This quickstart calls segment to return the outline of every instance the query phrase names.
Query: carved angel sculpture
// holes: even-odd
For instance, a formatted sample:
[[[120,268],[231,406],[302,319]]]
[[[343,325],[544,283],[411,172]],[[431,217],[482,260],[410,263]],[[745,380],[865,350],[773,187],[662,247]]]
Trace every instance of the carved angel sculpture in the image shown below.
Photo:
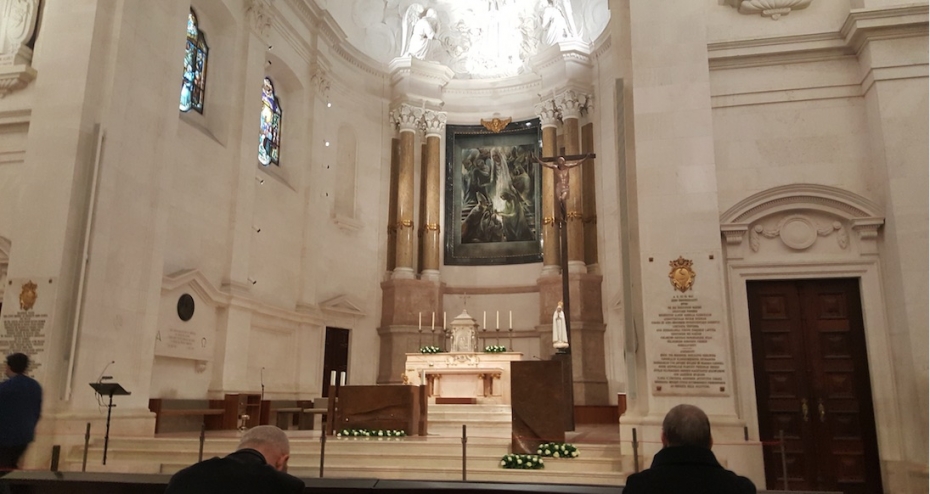
[[[548,0],[542,16],[543,40],[546,45],[553,45],[560,41],[571,38],[579,37],[580,35],[575,25],[570,0]]]
[[[401,56],[408,56],[419,59],[425,59],[430,47],[430,41],[434,38],[439,27],[438,22],[438,15],[434,9],[426,9],[423,5],[415,3],[408,7],[402,23],[402,47]]]

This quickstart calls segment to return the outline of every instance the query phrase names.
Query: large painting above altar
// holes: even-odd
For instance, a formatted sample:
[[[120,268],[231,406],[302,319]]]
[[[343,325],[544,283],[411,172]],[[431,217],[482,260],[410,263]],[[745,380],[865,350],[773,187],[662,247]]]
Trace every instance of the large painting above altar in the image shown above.
[[[499,132],[495,133],[481,126],[447,126],[445,241],[445,265],[491,265],[541,262],[540,233],[541,229],[540,174],[531,157],[539,155],[540,131],[538,120],[511,123]]]

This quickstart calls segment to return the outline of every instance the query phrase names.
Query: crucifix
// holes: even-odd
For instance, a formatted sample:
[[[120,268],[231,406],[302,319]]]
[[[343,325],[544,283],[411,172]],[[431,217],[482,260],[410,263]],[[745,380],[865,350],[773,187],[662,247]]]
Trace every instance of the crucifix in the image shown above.
[[[533,160],[543,166],[553,170],[555,190],[555,195],[554,199],[558,205],[554,223],[559,227],[560,259],[562,290],[562,302],[558,304],[553,319],[554,346],[557,347],[557,355],[553,358],[562,360],[563,378],[567,402],[566,413],[566,430],[574,430],[575,426],[574,411],[574,398],[571,348],[569,344],[571,333],[569,289],[567,219],[566,202],[570,193],[569,182],[569,169],[581,165],[586,159],[596,157],[592,152],[584,155],[576,155],[540,158],[533,156]],[[556,325],[564,325],[564,342],[558,341],[562,339],[561,328]]]
[[[570,342],[571,327],[570,318],[570,308],[568,279],[568,242],[566,218],[566,204],[569,194],[569,169],[581,165],[585,160],[596,157],[592,152],[584,155],[578,155],[538,158],[533,156],[534,161],[545,167],[553,170],[555,190],[555,200],[558,205],[555,222],[559,229],[560,247],[560,263],[562,283],[562,309],[564,316],[566,339]],[[558,349],[557,353],[571,354],[570,346]]]

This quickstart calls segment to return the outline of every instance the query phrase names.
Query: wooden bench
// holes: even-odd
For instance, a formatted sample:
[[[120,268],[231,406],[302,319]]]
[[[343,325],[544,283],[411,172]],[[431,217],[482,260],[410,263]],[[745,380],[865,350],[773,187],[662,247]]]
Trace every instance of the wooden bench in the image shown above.
[[[208,400],[182,399],[168,399],[154,398],[149,400],[149,410],[156,414],[155,431],[156,434],[162,432],[163,418],[174,417],[201,417],[201,422],[208,426],[207,429],[213,429],[217,427],[210,427],[208,416],[221,416],[225,413],[225,409],[221,405],[217,405]]]
[[[314,430],[317,415],[321,418],[321,424],[325,421],[327,410],[328,398],[315,398],[312,403],[300,401],[295,403],[291,402],[296,406],[288,406],[272,407],[275,417],[275,424],[283,430],[287,430],[293,426],[297,425],[298,430]],[[305,405],[313,405],[309,407]]]

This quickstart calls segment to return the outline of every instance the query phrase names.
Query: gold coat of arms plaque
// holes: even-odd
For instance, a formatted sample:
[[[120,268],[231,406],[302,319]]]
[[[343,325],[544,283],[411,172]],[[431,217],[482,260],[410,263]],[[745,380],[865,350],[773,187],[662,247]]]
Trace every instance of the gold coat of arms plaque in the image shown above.
[[[677,260],[670,261],[671,270],[669,274],[670,281],[674,288],[684,293],[692,287],[696,274],[692,268],[693,262],[680,256]]]

